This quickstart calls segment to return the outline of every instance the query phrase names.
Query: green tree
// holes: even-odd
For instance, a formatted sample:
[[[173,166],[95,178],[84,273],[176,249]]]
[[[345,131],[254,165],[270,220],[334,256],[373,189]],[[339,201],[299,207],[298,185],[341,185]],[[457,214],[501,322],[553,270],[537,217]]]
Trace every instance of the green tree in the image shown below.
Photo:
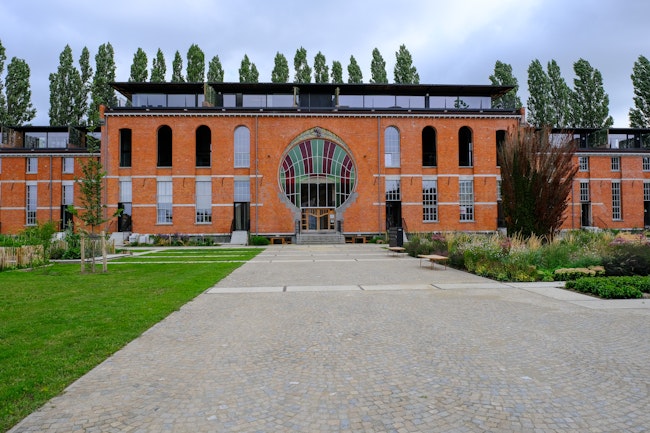
[[[49,115],[50,125],[62,126],[75,125],[80,125],[84,115],[82,101],[81,100],[85,95],[84,89],[80,73],[74,65],[73,60],[72,49],[67,44],[59,57],[60,62],[56,72],[49,75],[50,104]]]
[[[295,74],[294,83],[311,83],[311,78],[312,70],[309,65],[307,61],[307,53],[305,48],[301,47],[296,51],[294,58],[294,66]]]
[[[239,71],[239,83],[254,83],[258,82],[259,74],[256,67],[254,63],[251,63],[247,55],[246,54],[242,60],[241,65]]]
[[[6,58],[5,49],[0,39],[0,125],[5,124],[6,122],[7,111],[6,106],[6,100],[3,81],[2,77],[4,73],[4,65]]]
[[[78,102],[80,107],[78,109],[81,114],[82,112],[80,125],[85,124],[85,117],[88,111],[88,101],[91,90],[91,87],[93,75],[93,70],[90,61],[90,53],[87,47],[83,47],[79,62],[82,85],[81,96]]]
[[[172,63],[172,73],[171,82],[184,82],[183,74],[182,71],[183,67],[183,63],[182,58],[178,50],[175,53],[174,59]]]
[[[156,57],[152,61],[152,66],[150,82],[165,82],[166,68],[166,64],[165,60],[164,55],[160,47],[157,52]]]
[[[363,82],[363,78],[361,69],[353,55],[350,58],[350,62],[347,68],[348,74],[348,83],[355,84],[359,84]]]
[[[512,66],[497,60],[494,69],[494,73],[489,76],[492,85],[499,86],[514,86],[513,89],[504,95],[494,100],[492,104],[493,108],[510,109],[519,109],[522,105],[521,100],[517,94],[519,87],[518,82],[512,71]]]
[[[538,127],[549,126],[553,126],[553,118],[550,97],[550,81],[548,76],[544,70],[540,61],[537,58],[530,63],[528,70],[528,85],[529,97],[527,101],[527,119],[530,124]]]
[[[129,82],[146,82],[148,77],[148,60],[147,56],[145,52],[142,48],[138,48],[133,58],[133,62],[131,66],[130,73]]]
[[[559,66],[555,60],[550,60],[547,66],[549,85],[550,123],[554,128],[564,128],[570,125],[572,91],[566,83],[561,74]]]
[[[290,74],[288,62],[285,56],[277,51],[274,60],[274,67],[272,71],[271,82],[274,83],[284,83],[288,82]]]
[[[331,82],[339,84],[339,83],[343,83],[343,71],[341,62],[337,61],[333,61],[332,63],[331,74]]]
[[[207,82],[223,82],[224,76],[224,72],[218,55],[215,55],[209,63],[207,75]]]
[[[6,123],[9,125],[21,126],[32,120],[36,115],[36,110],[32,105],[31,99],[30,78],[30,69],[27,63],[22,59],[13,57],[7,68],[6,85],[6,94],[7,106]]]
[[[631,76],[633,87],[634,95],[633,99],[634,103],[634,108],[629,109],[630,126],[634,128],[650,128],[650,61],[641,54],[633,65],[633,72]]]
[[[205,56],[202,50],[196,44],[192,44],[189,49],[187,55],[187,82],[203,82],[205,75]]]
[[[92,102],[89,108],[88,123],[92,125],[99,124],[99,106],[103,104],[109,107],[117,105],[117,98],[114,90],[109,83],[115,82],[115,70],[114,51],[111,43],[107,43],[100,46],[95,57],[95,73],[92,84],[91,91],[91,96]]]
[[[396,62],[394,70],[394,82],[397,84],[419,84],[419,76],[417,72],[416,67],[412,65],[412,58],[410,53],[407,49],[405,45],[401,45],[399,49],[396,53]]]
[[[314,81],[317,83],[329,83],[329,68],[326,62],[326,57],[319,51],[315,57],[314,62]]]
[[[574,65],[575,78],[572,105],[572,115],[573,127],[596,128],[607,128],[613,125],[613,119],[609,114],[609,98],[603,87],[602,75],[599,71],[591,66],[587,60],[579,59]]]
[[[509,131],[499,151],[499,157],[501,172],[501,189],[503,208],[508,235],[519,234],[527,238],[532,235],[552,237],[562,224],[572,188],[573,180],[578,168],[572,161],[575,151],[575,146],[568,133],[562,142],[550,142],[550,128],[537,129],[531,126]]]
[[[387,84],[388,82],[387,74],[386,69],[386,63],[378,48],[374,48],[372,53],[371,70],[371,76],[370,83],[383,84]]]

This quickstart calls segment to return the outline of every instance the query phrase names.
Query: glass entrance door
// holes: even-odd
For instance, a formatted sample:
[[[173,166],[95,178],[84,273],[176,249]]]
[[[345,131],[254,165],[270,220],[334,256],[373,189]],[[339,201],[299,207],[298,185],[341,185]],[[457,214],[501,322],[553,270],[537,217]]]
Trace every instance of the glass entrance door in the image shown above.
[[[302,231],[331,231],[335,230],[335,213],[334,209],[326,208],[306,208],[302,210]]]
[[[335,230],[335,184],[325,179],[314,179],[309,182],[300,184],[301,201],[302,230],[323,231],[330,231]]]

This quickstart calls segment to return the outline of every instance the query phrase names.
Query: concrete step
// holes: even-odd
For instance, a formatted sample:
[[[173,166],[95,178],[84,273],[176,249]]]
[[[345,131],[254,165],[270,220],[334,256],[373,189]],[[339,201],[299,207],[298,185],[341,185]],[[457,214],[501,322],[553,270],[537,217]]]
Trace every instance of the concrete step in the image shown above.
[[[345,237],[340,233],[301,233],[296,235],[296,243],[304,245],[329,244],[345,244]]]
[[[233,231],[231,235],[231,237],[230,244],[235,245],[247,245],[248,241],[248,232],[246,231]]]

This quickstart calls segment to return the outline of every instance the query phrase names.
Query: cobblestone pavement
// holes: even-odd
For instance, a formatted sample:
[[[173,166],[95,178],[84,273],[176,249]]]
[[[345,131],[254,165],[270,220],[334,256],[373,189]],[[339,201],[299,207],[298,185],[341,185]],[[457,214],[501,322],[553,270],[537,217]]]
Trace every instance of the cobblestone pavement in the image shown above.
[[[644,302],[608,304],[546,285],[504,285],[451,269],[420,267],[418,259],[389,257],[375,245],[331,247],[273,246],[118,352],[15,427],[10,432],[554,432],[642,432],[650,430],[650,310]]]

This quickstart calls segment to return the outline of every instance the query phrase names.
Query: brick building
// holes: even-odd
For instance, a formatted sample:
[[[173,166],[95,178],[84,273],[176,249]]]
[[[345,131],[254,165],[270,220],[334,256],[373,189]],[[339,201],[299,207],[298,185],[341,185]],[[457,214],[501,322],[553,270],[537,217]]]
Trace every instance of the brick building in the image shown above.
[[[117,233],[210,235],[226,241],[237,230],[300,242],[313,233],[326,234],[334,241],[361,239],[401,226],[406,232],[437,232],[448,231],[493,232],[500,226],[499,197],[500,170],[496,161],[497,143],[523,122],[523,110],[492,109],[492,101],[511,87],[423,85],[218,83],[114,83],[114,87],[130,103],[126,106],[104,108],[100,156],[106,172],[106,203],[109,215],[122,208],[122,217],[109,220],[106,230]],[[649,130],[573,131],[580,148],[575,161],[587,167],[578,173],[564,227],[639,228],[649,224],[645,216],[650,205],[650,152],[647,139]],[[64,205],[71,200],[78,205],[78,188],[72,185],[78,164],[65,159],[94,157],[70,138],[70,129],[35,128],[44,134],[68,134],[66,145],[29,145],[30,128],[5,130],[0,148],[0,232],[16,232],[37,221],[67,222]],[[35,174],[30,168],[35,157],[38,165]]]

